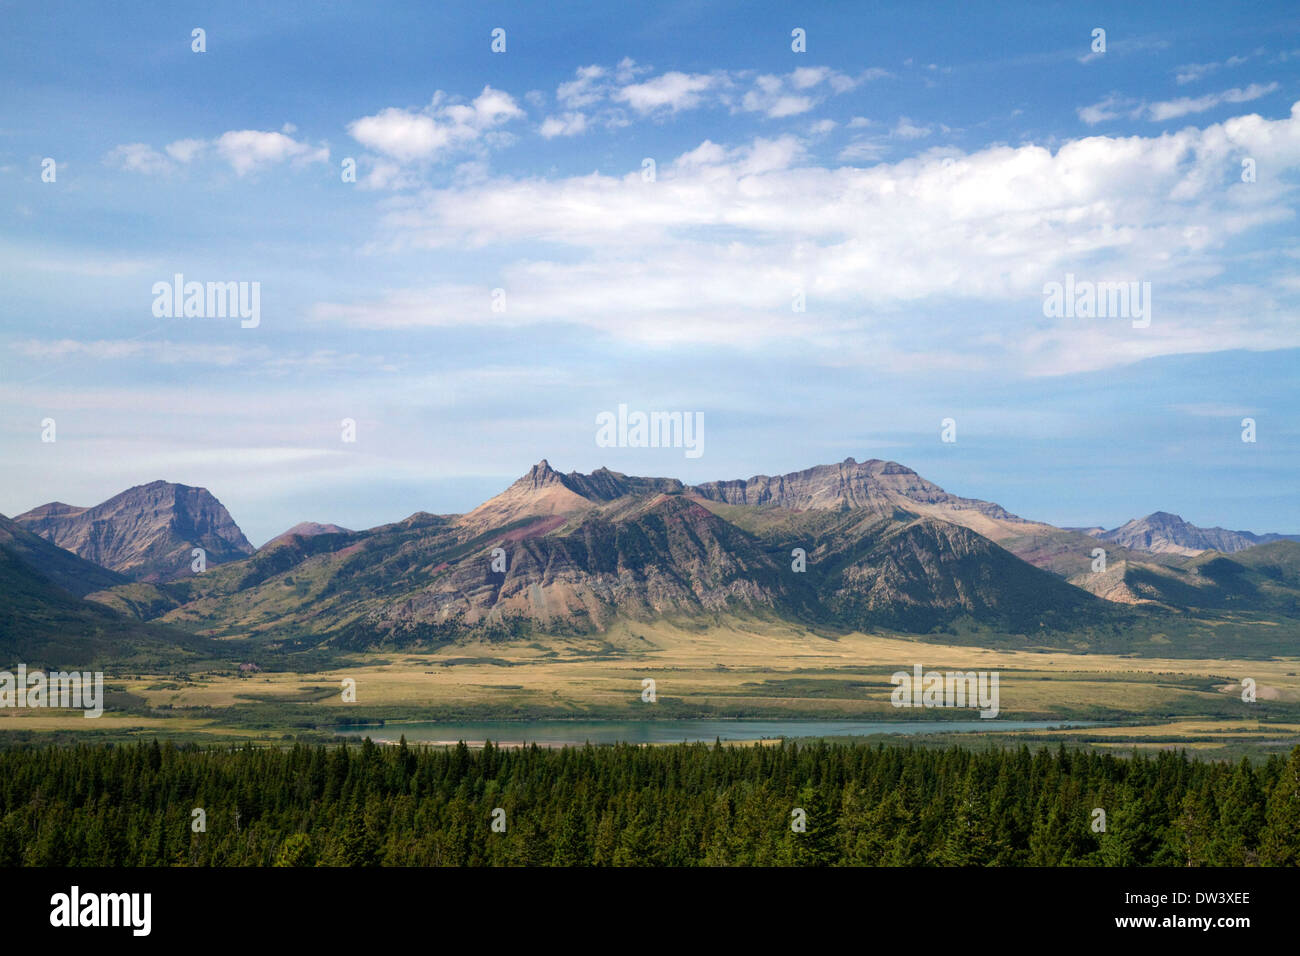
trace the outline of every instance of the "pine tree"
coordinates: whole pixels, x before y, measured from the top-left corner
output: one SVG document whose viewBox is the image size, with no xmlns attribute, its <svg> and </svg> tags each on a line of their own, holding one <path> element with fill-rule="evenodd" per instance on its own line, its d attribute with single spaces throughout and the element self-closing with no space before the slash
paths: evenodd
<svg viewBox="0 0 1300 956">
<path fill-rule="evenodd" d="M 1260 848 L 1260 864 L 1272 866 L 1300 866 L 1300 746 L 1293 749 L 1289 760 L 1280 774 L 1276 785 L 1268 800 L 1265 823 L 1261 833 Z"/>
<path fill-rule="evenodd" d="M 1216 861 L 1220 865 L 1239 866 L 1258 863 L 1258 844 L 1260 832 L 1264 825 L 1265 809 L 1264 798 L 1249 760 L 1243 757 L 1228 785 L 1220 804 L 1219 827 L 1220 852 Z"/>
</svg>

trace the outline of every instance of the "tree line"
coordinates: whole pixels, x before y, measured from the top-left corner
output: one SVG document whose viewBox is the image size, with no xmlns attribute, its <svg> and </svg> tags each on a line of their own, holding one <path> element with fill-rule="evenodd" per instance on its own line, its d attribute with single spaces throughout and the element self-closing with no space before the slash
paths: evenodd
<svg viewBox="0 0 1300 956">
<path fill-rule="evenodd" d="M 162 744 L 13 749 L 0 752 L 0 866 L 585 866 L 978 866 L 1300 865 L 1300 748 L 1256 765 L 1193 760 L 1183 752 L 1131 757 L 1068 749 L 967 750 L 837 744 L 620 746 L 541 748 L 379 746 L 367 739 L 359 745 L 216 748 Z"/>
</svg>

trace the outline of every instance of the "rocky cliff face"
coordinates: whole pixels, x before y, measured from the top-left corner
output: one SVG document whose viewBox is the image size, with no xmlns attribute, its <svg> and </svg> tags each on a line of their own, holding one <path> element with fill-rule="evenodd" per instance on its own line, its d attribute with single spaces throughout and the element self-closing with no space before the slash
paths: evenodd
<svg viewBox="0 0 1300 956">
<path fill-rule="evenodd" d="M 572 472 L 566 475 L 554 470 L 544 458 L 503 492 L 462 517 L 459 523 L 468 528 L 483 529 L 502 526 L 525 517 L 531 517 L 574 514 L 629 496 L 681 492 L 684 486 L 677 479 L 632 477 L 601 468 L 588 475 Z"/>
<path fill-rule="evenodd" d="M 706 499 L 737 505 L 769 505 L 798 510 L 864 508 L 886 515 L 895 508 L 917 505 L 941 506 L 956 510 L 965 510 L 1004 520 L 1016 520 L 1015 516 L 993 503 L 954 496 L 899 463 L 874 459 L 859 463 L 852 456 L 839 464 L 821 465 L 802 471 L 775 477 L 761 475 L 745 480 L 712 482 L 692 487 L 692 492 Z"/>
<path fill-rule="evenodd" d="M 190 575 L 192 548 L 204 548 L 209 566 L 247 556 L 254 550 L 222 504 L 205 489 L 157 481 L 131 488 L 94 507 L 76 507 L 57 502 L 43 505 L 13 519 L 17 525 L 95 564 L 140 580 L 167 580 Z"/>
<path fill-rule="evenodd" d="M 542 461 L 501 493 L 465 516 L 418 515 L 399 523 L 352 534 L 291 536 L 246 560 L 165 588 L 175 601 L 161 619 L 217 636 L 258 635 L 295 642 L 355 647 L 430 642 L 533 630 L 600 632 L 619 619 L 706 618 L 732 614 L 853 628 L 881 625 L 923 632 L 961 620 L 1030 633 L 1098 620 L 1108 613 L 1104 602 L 1026 563 L 971 529 L 898 507 L 907 493 L 936 507 L 955 503 L 1005 514 L 995 505 L 952 497 L 909 470 L 883 461 L 826 466 L 789 476 L 690 488 L 670 479 L 630 477 L 602 469 L 590 475 L 561 474 Z"/>
<path fill-rule="evenodd" d="M 867 509 L 885 516 L 900 508 L 936 516 L 965 514 L 1001 522 L 1024 523 L 995 503 L 955 496 L 898 463 L 874 459 L 859 463 L 850 457 L 842 463 L 816 466 L 803 471 L 777 476 L 760 475 L 747 479 L 717 481 L 689 487 L 674 479 L 628 476 L 602 468 L 588 475 L 577 473 L 561 474 L 543 460 L 502 493 L 465 516 L 469 525 L 484 526 L 526 516 L 570 514 L 630 496 L 684 493 L 707 501 L 744 506 L 768 506 L 800 511 L 820 510 Z"/>
</svg>

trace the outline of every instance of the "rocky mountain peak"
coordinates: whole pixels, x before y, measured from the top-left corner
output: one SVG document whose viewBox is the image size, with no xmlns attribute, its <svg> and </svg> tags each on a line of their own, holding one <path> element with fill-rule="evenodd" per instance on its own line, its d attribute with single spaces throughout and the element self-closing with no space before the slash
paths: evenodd
<svg viewBox="0 0 1300 956">
<path fill-rule="evenodd" d="M 1094 535 L 1103 540 L 1112 541 L 1134 550 L 1158 553 L 1193 555 L 1209 550 L 1233 553 L 1253 546 L 1266 539 L 1249 532 L 1228 530 L 1223 528 L 1203 528 L 1187 522 L 1180 515 L 1158 511 L 1141 518 L 1133 519 L 1117 528 Z"/>
<path fill-rule="evenodd" d="M 78 509 L 55 502 L 38 507 L 13 519 L 16 523 L 52 543 L 98 565 L 143 580 L 163 580 L 191 574 L 191 549 L 203 548 L 207 564 L 217 564 L 251 554 L 254 550 L 223 505 L 208 490 L 159 480 L 130 488 L 95 506 Z"/>
<path fill-rule="evenodd" d="M 554 484 L 563 482 L 563 476 L 552 468 L 546 459 L 542 459 L 537 463 L 527 473 L 515 482 L 514 486 L 541 488 Z"/>
</svg>

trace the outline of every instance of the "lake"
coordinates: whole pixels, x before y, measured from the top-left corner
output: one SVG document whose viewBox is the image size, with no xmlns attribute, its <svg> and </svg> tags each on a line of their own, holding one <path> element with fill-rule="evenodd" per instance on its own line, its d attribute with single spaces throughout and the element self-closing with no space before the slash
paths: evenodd
<svg viewBox="0 0 1300 956">
<path fill-rule="evenodd" d="M 1022 721 L 991 719 L 956 721 L 735 720 L 709 719 L 684 719 L 653 721 L 571 721 L 563 720 L 396 723 L 353 727 L 337 731 L 343 736 L 361 738 L 368 736 L 377 742 L 396 742 L 403 734 L 409 742 L 481 744 L 486 740 L 504 744 L 536 743 L 542 746 L 627 743 L 641 744 L 728 741 L 882 734 L 920 735 L 941 733 L 1034 730 L 1091 726 L 1096 722 L 1076 721 Z"/>
</svg>

